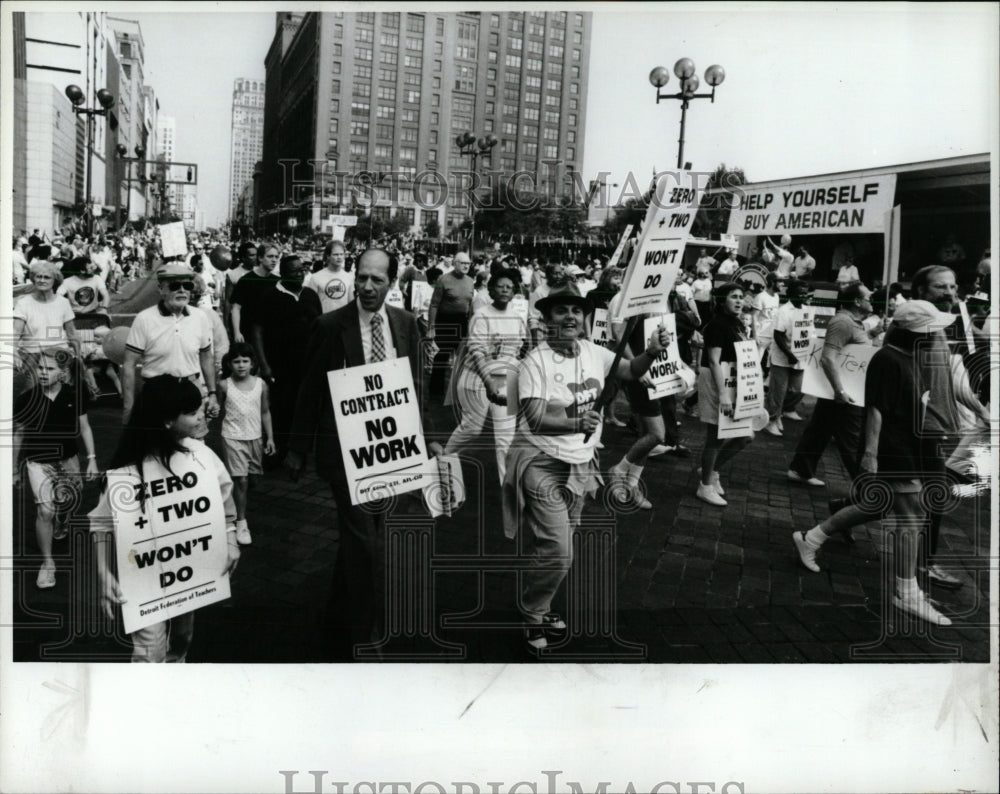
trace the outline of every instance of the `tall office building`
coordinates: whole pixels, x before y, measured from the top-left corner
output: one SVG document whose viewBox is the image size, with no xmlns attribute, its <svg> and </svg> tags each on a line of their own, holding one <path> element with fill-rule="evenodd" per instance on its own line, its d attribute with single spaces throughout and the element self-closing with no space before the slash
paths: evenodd
<svg viewBox="0 0 1000 794">
<path fill-rule="evenodd" d="M 322 199 L 313 185 L 322 182 L 311 161 L 324 162 L 328 172 L 402 174 L 394 186 L 381 183 L 372 212 L 381 217 L 402 213 L 415 228 L 435 217 L 443 231 L 462 222 L 468 214 L 466 186 L 469 161 L 455 145 L 456 134 L 496 135 L 501 143 L 478 159 L 480 173 L 526 171 L 534 176 L 536 191 L 553 196 L 569 194 L 582 165 L 591 28 L 590 12 L 527 12 L 394 13 L 386 12 L 277 14 L 275 37 L 265 60 L 266 90 L 260 224 L 264 229 L 279 229 L 291 215 L 316 227 L 322 217 L 349 207 L 359 197 L 329 178 Z M 418 177 L 431 172 L 442 174 L 445 180 Z"/>
<path fill-rule="evenodd" d="M 265 91 L 265 81 L 248 79 L 236 79 L 233 88 L 229 197 L 230 218 L 235 218 L 241 193 L 246 185 L 252 181 L 255 164 L 262 158 L 264 119 Z"/>
</svg>

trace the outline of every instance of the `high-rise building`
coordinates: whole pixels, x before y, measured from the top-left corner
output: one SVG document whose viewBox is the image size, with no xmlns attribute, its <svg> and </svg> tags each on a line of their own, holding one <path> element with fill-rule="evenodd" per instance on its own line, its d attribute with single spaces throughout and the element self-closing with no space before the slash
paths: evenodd
<svg viewBox="0 0 1000 794">
<path fill-rule="evenodd" d="M 144 70 L 144 54 L 145 47 L 139 21 L 108 15 L 105 20 L 113 36 L 120 67 L 118 102 L 120 117 L 116 142 L 125 146 L 129 157 L 135 156 L 135 146 L 142 146 L 147 160 L 154 159 L 156 100 L 149 91 L 145 91 Z M 147 213 L 145 184 L 138 179 L 142 171 L 140 166 L 133 164 L 131 174 L 133 178 L 125 181 L 126 195 L 121 205 L 128 207 L 131 220 L 141 217 Z"/>
<path fill-rule="evenodd" d="M 260 202 L 260 226 L 274 231 L 292 215 L 316 227 L 325 216 L 373 198 L 372 214 L 383 217 L 402 213 L 416 229 L 434 218 L 443 230 L 462 222 L 468 214 L 467 192 L 469 160 L 454 142 L 458 134 L 496 135 L 500 144 L 479 157 L 478 171 L 495 175 L 528 172 L 538 193 L 559 197 L 579 187 L 583 152 L 592 14 L 573 11 L 497 12 L 442 13 L 370 12 L 278 13 L 275 37 L 265 60 L 266 84 L 263 167 Z M 333 173 L 397 175 L 373 188 L 345 189 L 354 179 L 329 178 Z"/>
<path fill-rule="evenodd" d="M 249 79 L 236 79 L 233 88 L 229 197 L 230 219 L 235 218 L 241 193 L 246 185 L 252 182 L 255 164 L 262 158 L 263 142 L 265 92 L 265 81 Z"/>
</svg>

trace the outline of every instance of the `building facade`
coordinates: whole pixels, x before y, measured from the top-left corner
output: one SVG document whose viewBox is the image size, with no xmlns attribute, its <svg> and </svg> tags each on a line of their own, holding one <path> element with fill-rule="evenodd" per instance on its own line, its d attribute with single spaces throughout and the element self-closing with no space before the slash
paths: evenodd
<svg viewBox="0 0 1000 794">
<path fill-rule="evenodd" d="M 252 183 L 255 164 L 261 159 L 263 150 L 265 87 L 264 80 L 238 79 L 234 81 L 232 109 L 229 196 L 229 208 L 230 220 L 236 217 L 241 194 L 246 186 Z"/>
<path fill-rule="evenodd" d="M 113 37 L 120 68 L 118 105 L 120 116 L 116 142 L 125 145 L 129 157 L 135 156 L 135 146 L 141 146 L 145 151 L 147 160 L 154 160 L 155 128 L 155 100 L 146 89 L 144 78 L 144 65 L 145 47 L 140 26 L 138 21 L 107 15 L 107 24 Z M 121 205 L 129 209 L 129 220 L 135 220 L 147 214 L 147 200 L 148 194 L 144 180 L 148 169 L 136 164 L 132 164 L 132 180 L 121 183 Z"/>
<path fill-rule="evenodd" d="M 415 13 L 385 12 L 278 14 L 274 40 L 266 58 L 265 132 L 259 221 L 264 229 L 279 230 L 291 215 L 315 228 L 330 214 L 361 208 L 383 218 L 403 213 L 414 230 L 435 219 L 444 231 L 462 224 L 469 212 L 470 161 L 454 142 L 457 134 L 495 135 L 500 143 L 477 159 L 481 184 L 520 172 L 519 185 L 551 197 L 570 195 L 581 184 L 592 15 L 588 12 L 524 12 Z"/>
</svg>

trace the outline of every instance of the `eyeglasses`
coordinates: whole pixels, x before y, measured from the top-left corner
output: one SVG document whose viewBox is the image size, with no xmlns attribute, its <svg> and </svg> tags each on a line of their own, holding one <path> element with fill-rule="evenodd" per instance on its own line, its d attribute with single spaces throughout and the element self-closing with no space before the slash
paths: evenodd
<svg viewBox="0 0 1000 794">
<path fill-rule="evenodd" d="M 171 281 L 165 283 L 171 292 L 176 292 L 182 289 L 188 292 L 192 292 L 194 289 L 194 283 L 190 281 Z"/>
</svg>

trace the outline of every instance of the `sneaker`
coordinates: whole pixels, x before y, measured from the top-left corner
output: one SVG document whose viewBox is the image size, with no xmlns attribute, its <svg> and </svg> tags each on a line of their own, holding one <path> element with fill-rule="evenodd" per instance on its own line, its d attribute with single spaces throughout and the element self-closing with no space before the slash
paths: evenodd
<svg viewBox="0 0 1000 794">
<path fill-rule="evenodd" d="M 652 508 L 652 504 L 642 493 L 640 489 L 637 487 L 629 490 L 629 499 L 637 505 L 640 509 L 647 510 Z"/>
<path fill-rule="evenodd" d="M 605 448 L 605 446 L 602 442 L 598 442 L 596 445 L 596 448 L 600 450 Z"/>
<path fill-rule="evenodd" d="M 783 435 L 781 430 L 776 421 L 772 420 L 763 428 L 764 432 L 765 432 L 775 437 L 782 437 Z"/>
<path fill-rule="evenodd" d="M 787 418 L 792 421 L 803 421 L 803 417 L 793 410 L 794 411 L 783 412 L 782 415 L 783 418 Z"/>
<path fill-rule="evenodd" d="M 551 633 L 558 633 L 567 631 L 567 625 L 562 617 L 558 613 L 550 612 L 543 617 L 542 626 L 545 631 Z"/>
<path fill-rule="evenodd" d="M 53 536 L 53 540 L 63 540 L 68 537 L 69 531 L 68 527 L 69 519 L 68 514 L 57 514 L 54 520 Z"/>
<path fill-rule="evenodd" d="M 964 582 L 952 574 L 935 564 L 929 564 L 926 569 L 927 574 L 931 582 L 937 585 L 950 589 L 959 589 L 964 586 Z"/>
<path fill-rule="evenodd" d="M 696 493 L 697 498 L 709 504 L 716 506 L 724 506 L 728 504 L 718 493 L 712 485 L 706 485 L 699 483 Z"/>
<path fill-rule="evenodd" d="M 814 548 L 806 541 L 806 531 L 798 531 L 793 534 L 793 540 L 799 555 L 800 560 L 805 567 L 814 572 L 822 572 L 816 561 L 816 555 L 817 549 Z"/>
<path fill-rule="evenodd" d="M 672 451 L 675 448 L 664 444 L 658 444 L 648 453 L 648 457 L 655 457 L 660 456 Z"/>
<path fill-rule="evenodd" d="M 720 476 L 717 471 L 713 471 L 709 482 L 719 496 L 724 496 L 725 492 L 721 484 Z M 700 480 L 702 473 L 702 468 L 699 466 L 696 471 Z"/>
<path fill-rule="evenodd" d="M 246 522 L 245 521 L 241 523 L 237 522 L 237 527 L 236 538 L 239 545 L 252 545 L 252 538 Z"/>
<path fill-rule="evenodd" d="M 805 478 L 793 470 L 789 469 L 786 473 L 787 479 L 793 482 L 805 484 L 816 487 L 821 487 L 825 485 L 825 482 L 815 477 Z"/>
<path fill-rule="evenodd" d="M 545 631 L 542 625 L 533 625 L 524 628 L 524 637 L 530 649 L 536 651 L 541 650 L 546 648 L 548 643 Z"/>
<path fill-rule="evenodd" d="M 36 579 L 36 586 L 40 589 L 49 589 L 55 587 L 56 581 L 55 568 L 54 566 L 50 567 L 43 565 L 40 569 Z"/>
<path fill-rule="evenodd" d="M 902 611 L 907 612 L 935 625 L 944 626 L 949 626 L 952 622 L 949 618 L 939 612 L 927 599 L 923 591 L 917 589 L 907 594 L 893 596 L 893 604 Z"/>
</svg>

